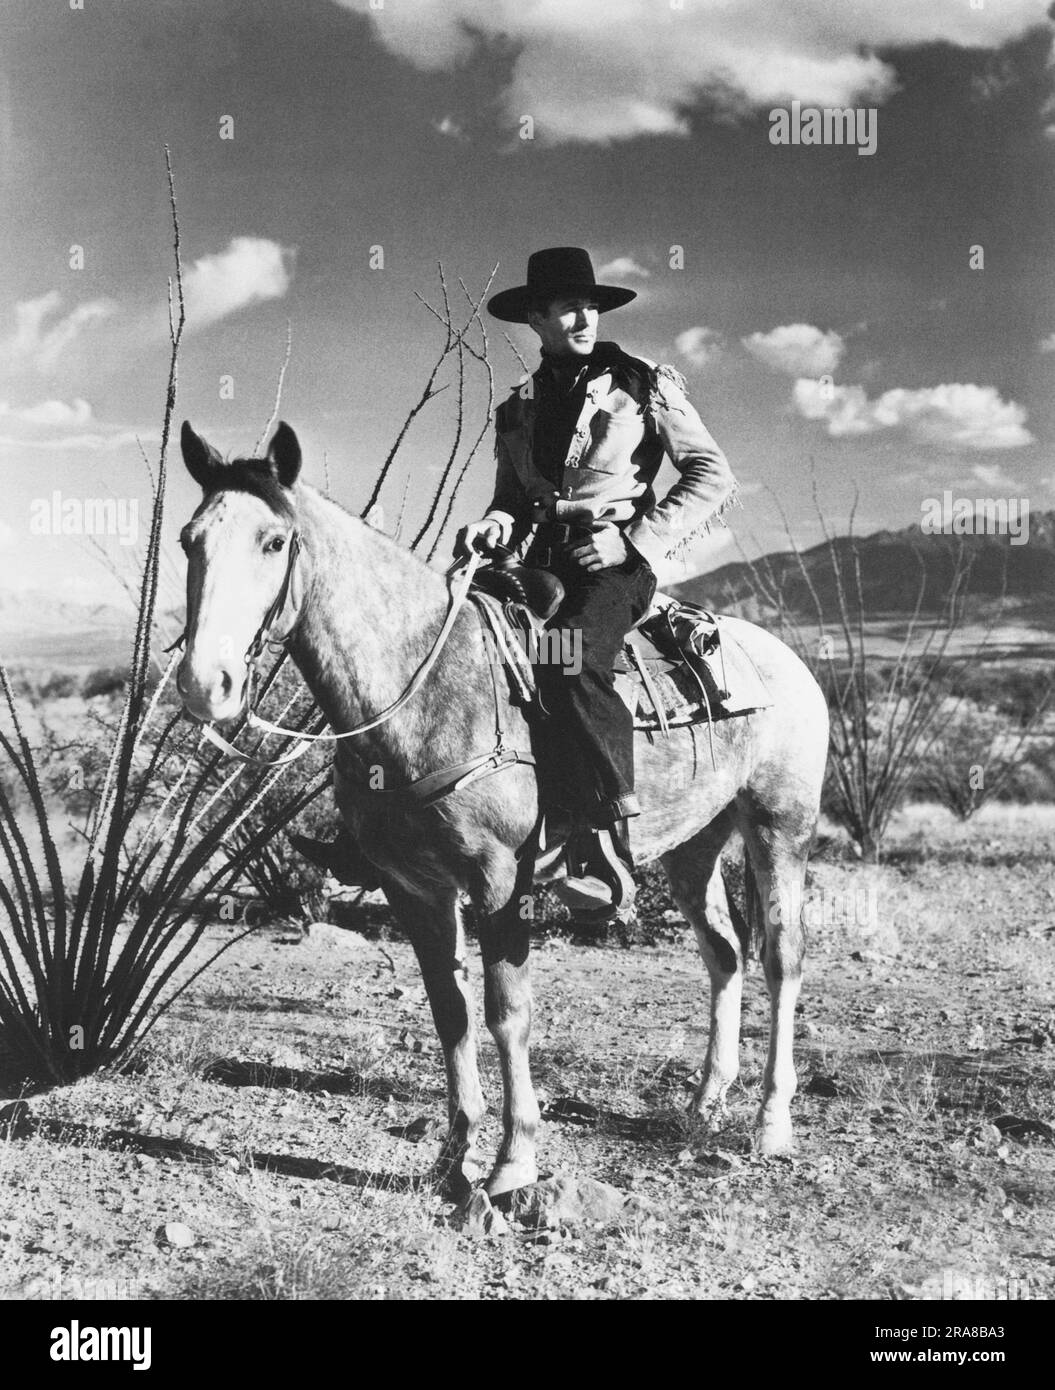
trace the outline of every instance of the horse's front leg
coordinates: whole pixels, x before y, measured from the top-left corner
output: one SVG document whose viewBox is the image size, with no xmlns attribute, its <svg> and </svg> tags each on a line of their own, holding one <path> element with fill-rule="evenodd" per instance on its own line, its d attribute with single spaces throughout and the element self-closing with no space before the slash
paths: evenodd
<svg viewBox="0 0 1055 1390">
<path fill-rule="evenodd" d="M 424 903 L 386 885 L 388 899 L 410 936 L 420 967 L 437 1031 L 444 1051 L 448 1088 L 449 1129 L 433 1173 L 447 1194 L 456 1198 L 466 1195 L 483 1172 L 477 1142 L 485 1106 L 478 1073 L 476 1032 L 465 955 L 465 937 L 457 895 L 453 891 L 434 903 Z"/>
<path fill-rule="evenodd" d="M 533 861 L 529 855 L 516 874 L 513 890 L 502 908 L 489 914 L 481 924 L 480 935 L 485 977 L 485 1018 L 498 1050 L 504 1091 L 502 1141 L 485 1189 L 492 1198 L 535 1183 L 538 1175 L 535 1144 L 540 1113 L 530 1073 L 529 1042 L 532 1006 L 529 955 L 532 920 L 531 871 Z"/>
</svg>

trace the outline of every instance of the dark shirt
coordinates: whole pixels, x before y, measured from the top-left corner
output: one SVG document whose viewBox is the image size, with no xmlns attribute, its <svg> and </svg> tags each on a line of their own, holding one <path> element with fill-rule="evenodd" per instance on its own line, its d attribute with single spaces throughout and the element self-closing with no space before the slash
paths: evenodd
<svg viewBox="0 0 1055 1390">
<path fill-rule="evenodd" d="M 578 418 L 584 404 L 592 358 L 558 359 L 544 354 L 542 364 L 535 376 L 536 409 L 532 451 L 533 462 L 540 473 L 557 488 L 561 487 L 564 462 Z"/>
<path fill-rule="evenodd" d="M 613 380 L 643 405 L 647 395 L 647 370 L 644 364 L 625 353 L 613 342 L 598 341 L 589 357 L 556 357 L 543 352 L 540 366 L 534 374 L 535 410 L 532 457 L 537 470 L 557 488 L 561 488 L 564 464 L 590 381 L 607 371 L 613 371 Z"/>
</svg>

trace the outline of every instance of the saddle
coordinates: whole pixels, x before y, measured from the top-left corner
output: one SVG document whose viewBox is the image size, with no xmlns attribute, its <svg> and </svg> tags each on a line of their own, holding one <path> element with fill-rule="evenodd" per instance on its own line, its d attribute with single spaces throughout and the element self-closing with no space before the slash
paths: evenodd
<svg viewBox="0 0 1055 1390">
<path fill-rule="evenodd" d="M 657 592 L 650 608 L 628 634 L 615 668 L 616 688 L 634 717 L 635 730 L 668 736 L 671 729 L 740 716 L 773 705 L 763 678 L 722 618 L 697 605 Z M 545 623 L 556 613 L 564 596 L 564 584 L 549 571 L 508 561 L 478 570 L 470 594 L 484 618 L 520 702 L 529 707 L 536 703 L 532 656 L 538 649 Z"/>
</svg>

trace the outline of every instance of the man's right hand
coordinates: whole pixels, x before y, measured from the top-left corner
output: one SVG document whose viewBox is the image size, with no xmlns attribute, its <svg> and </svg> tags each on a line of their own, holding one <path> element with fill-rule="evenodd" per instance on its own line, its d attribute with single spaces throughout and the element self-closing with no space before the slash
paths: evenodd
<svg viewBox="0 0 1055 1390">
<path fill-rule="evenodd" d="M 502 528 L 500 522 L 486 518 L 467 525 L 459 531 L 456 542 L 456 555 L 469 554 L 476 552 L 486 555 L 493 554 L 495 549 L 501 544 Z"/>
</svg>

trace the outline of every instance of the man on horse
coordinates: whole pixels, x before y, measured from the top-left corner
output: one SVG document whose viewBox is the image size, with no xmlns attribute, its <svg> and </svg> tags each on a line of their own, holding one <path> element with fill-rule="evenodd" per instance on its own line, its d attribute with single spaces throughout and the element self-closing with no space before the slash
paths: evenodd
<svg viewBox="0 0 1055 1390">
<path fill-rule="evenodd" d="M 615 687 L 613 668 L 627 632 L 646 614 L 656 590 L 655 570 L 702 531 L 731 498 L 736 486 L 727 461 L 686 396 L 684 380 L 676 370 L 626 353 L 615 342 L 596 342 L 599 316 L 636 298 L 633 290 L 597 284 L 590 257 L 583 249 L 562 247 L 538 251 L 529 258 L 526 283 L 491 297 L 487 310 L 501 321 L 529 324 L 541 341 L 541 364 L 527 383 L 515 389 L 496 411 L 497 484 L 486 515 L 459 532 L 459 548 L 493 554 L 499 549 L 524 548 L 524 563 L 549 570 L 563 582 L 566 596 L 546 626 L 580 634 L 582 664 L 536 663 L 535 675 L 543 709 L 550 716 L 546 736 L 537 740 L 541 800 L 551 840 L 571 832 L 581 876 L 568 878 L 562 896 L 595 920 L 630 914 L 635 891 L 627 821 L 642 810 L 634 793 L 633 719 Z M 681 476 L 658 502 L 652 484 L 665 456 Z"/>
</svg>

